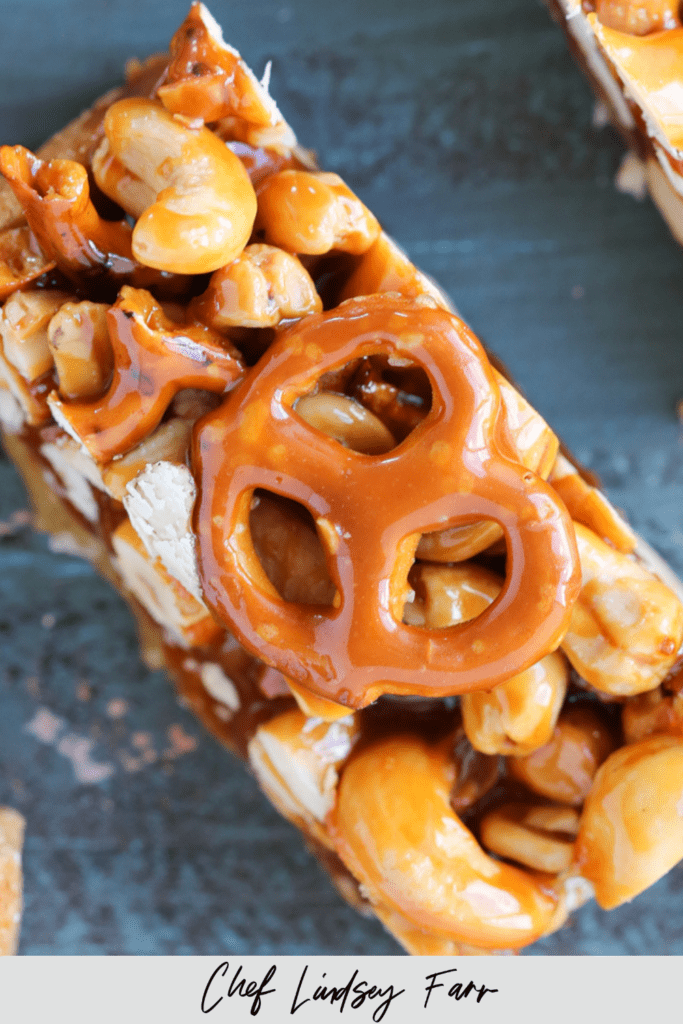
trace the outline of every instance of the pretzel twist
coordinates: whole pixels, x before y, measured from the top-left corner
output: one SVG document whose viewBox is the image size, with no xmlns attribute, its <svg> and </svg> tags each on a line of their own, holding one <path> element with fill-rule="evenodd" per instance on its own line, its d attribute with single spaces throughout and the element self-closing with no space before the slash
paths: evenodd
<svg viewBox="0 0 683 1024">
<path fill-rule="evenodd" d="M 104 463 L 128 451 L 157 427 L 173 398 L 182 389 L 195 388 L 222 394 L 236 383 L 242 372 L 242 366 L 226 342 L 208 328 L 196 324 L 183 327 L 169 320 L 149 292 L 127 286 L 122 288 L 118 301 L 106 313 L 114 360 L 113 377 L 108 391 L 96 400 L 64 402 L 53 394 L 49 401 L 56 420 L 81 442 L 98 462 Z"/>
<path fill-rule="evenodd" d="M 331 313 L 310 316 L 281 335 L 235 394 L 197 426 L 192 461 L 201 487 L 196 519 L 203 590 L 208 603 L 230 625 L 245 646 L 298 683 L 322 696 L 353 707 L 363 707 L 385 692 L 440 696 L 491 686 L 525 669 L 558 645 L 563 636 L 580 583 L 575 540 L 568 514 L 549 486 L 517 462 L 500 426 L 501 398 L 494 374 L 478 341 L 456 316 L 391 294 L 349 300 Z M 423 367 L 430 380 L 434 397 L 429 415 L 396 449 L 372 457 L 345 448 L 304 421 L 293 409 L 297 400 L 314 389 L 321 376 L 358 358 L 379 353 Z M 508 541 L 508 573 L 501 595 L 477 619 L 457 626 L 427 631 L 400 621 L 409 588 L 407 577 L 421 533 L 482 518 L 498 521 Z M 249 511 L 256 488 L 264 488 L 303 504 L 313 516 L 337 593 L 332 606 L 299 606 L 283 601 L 268 580 L 255 553 L 249 530 Z"/>
</svg>

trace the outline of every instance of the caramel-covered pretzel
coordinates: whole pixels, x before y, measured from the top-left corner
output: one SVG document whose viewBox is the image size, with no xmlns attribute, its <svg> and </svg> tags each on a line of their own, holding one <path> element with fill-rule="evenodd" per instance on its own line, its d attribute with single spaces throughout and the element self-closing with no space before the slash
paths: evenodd
<svg viewBox="0 0 683 1024">
<path fill-rule="evenodd" d="M 54 268 L 55 264 L 42 253 L 28 225 L 24 225 L 0 232 L 0 301 L 4 301 L 15 291 L 26 286 L 33 281 Z"/>
<path fill-rule="evenodd" d="M 193 465 L 201 487 L 196 519 L 203 590 L 208 603 L 235 631 L 242 643 L 284 674 L 320 695 L 351 707 L 363 707 L 385 692 L 442 695 L 491 686 L 526 668 L 558 645 L 565 631 L 580 582 L 574 535 L 569 517 L 549 486 L 515 460 L 501 425 L 501 394 L 482 347 L 461 321 L 444 310 L 392 294 L 350 300 L 328 313 L 310 316 L 281 334 L 237 392 L 198 425 L 193 442 Z M 379 353 L 423 367 L 431 382 L 434 402 L 425 420 L 395 449 L 373 457 L 347 449 L 305 422 L 292 408 L 297 400 L 314 389 L 320 377 L 358 358 Z M 483 518 L 498 521 L 507 538 L 508 572 L 501 595 L 475 621 L 430 631 L 402 623 L 403 607 L 410 588 L 406 578 L 422 532 Z M 253 493 L 261 487 L 302 503 L 313 516 L 337 593 L 332 606 L 303 607 L 283 601 L 268 580 L 255 554 L 248 523 Z"/>
<path fill-rule="evenodd" d="M 48 259 L 54 260 L 67 276 L 103 274 L 116 278 L 130 276 L 139 266 L 131 254 L 131 227 L 124 221 L 117 222 L 103 221 L 91 202 L 87 171 L 81 164 L 68 160 L 43 161 L 22 146 L 2 146 L 0 150 L 0 169 L 23 208 L 31 229 Z"/>
<path fill-rule="evenodd" d="M 202 325 L 183 326 L 169 320 L 149 292 L 124 286 L 115 305 L 108 310 L 107 317 L 114 358 L 114 372 L 109 390 L 101 397 L 92 401 L 64 402 L 54 394 L 50 399 L 50 405 L 56 420 L 82 443 L 97 461 L 106 462 L 126 452 L 155 429 L 175 395 L 184 388 L 196 388 L 222 394 L 233 386 L 242 373 L 242 367 L 229 343 Z"/>
</svg>

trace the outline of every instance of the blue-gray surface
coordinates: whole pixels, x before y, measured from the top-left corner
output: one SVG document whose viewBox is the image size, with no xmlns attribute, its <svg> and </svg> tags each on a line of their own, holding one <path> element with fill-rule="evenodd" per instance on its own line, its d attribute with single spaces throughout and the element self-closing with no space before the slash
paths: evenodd
<svg viewBox="0 0 683 1024">
<path fill-rule="evenodd" d="M 644 535 L 683 572 L 683 453 L 674 403 L 683 393 L 683 341 L 680 321 L 683 257 L 648 201 L 640 204 L 612 187 L 622 148 L 610 132 L 591 127 L 592 97 L 565 50 L 562 36 L 535 0 L 345 0 L 214 1 L 212 9 L 229 38 L 258 70 L 273 59 L 273 92 L 304 143 L 317 149 L 323 166 L 341 173 L 421 266 L 440 280 L 479 334 L 502 356 L 531 399 L 581 458 L 601 474 L 608 492 Z M 53 553 L 23 524 L 23 489 L 8 462 L 0 461 L 0 802 L 16 805 L 29 820 L 25 852 L 26 909 L 20 950 L 24 953 L 399 953 L 378 924 L 361 919 L 340 901 L 294 831 L 272 811 L 242 768 L 178 705 L 165 678 L 140 666 L 132 622 L 122 602 L 83 564 Z M 125 58 L 162 49 L 185 13 L 185 0 L 63 0 L 0 0 L 0 142 L 36 144 L 118 79 Z M 587 906 L 564 931 L 536 946 L 534 953 L 683 954 L 683 872 L 680 868 L 631 905 L 607 915 Z"/>
</svg>

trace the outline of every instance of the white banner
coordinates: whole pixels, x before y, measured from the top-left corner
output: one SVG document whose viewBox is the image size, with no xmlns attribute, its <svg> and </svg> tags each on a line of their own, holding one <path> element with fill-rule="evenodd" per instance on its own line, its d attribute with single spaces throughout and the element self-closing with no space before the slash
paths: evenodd
<svg viewBox="0 0 683 1024">
<path fill-rule="evenodd" d="M 0 961 L 0 1021 L 10 1024 L 44 1024 L 49 1021 L 77 1024 L 186 1024 L 239 1022 L 321 1024 L 341 1019 L 362 1024 L 438 1024 L 462 1020 L 490 1024 L 522 1021 L 526 1024 L 557 1024 L 620 1019 L 646 1021 L 656 1019 L 661 1011 L 680 1015 L 681 958 L 553 957 L 396 958 L 390 957 L 95 957 L 7 958 Z"/>
</svg>

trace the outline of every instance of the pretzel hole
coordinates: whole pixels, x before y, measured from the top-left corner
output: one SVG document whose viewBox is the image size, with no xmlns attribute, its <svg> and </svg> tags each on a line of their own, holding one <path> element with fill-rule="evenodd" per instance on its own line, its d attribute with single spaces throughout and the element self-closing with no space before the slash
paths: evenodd
<svg viewBox="0 0 683 1024">
<path fill-rule="evenodd" d="M 310 512 L 301 504 L 259 488 L 254 494 L 250 515 L 250 528 L 253 546 L 265 574 L 283 600 L 294 603 L 332 606 L 336 595 L 336 588 L 328 573 L 324 548 L 319 538 Z"/>
<path fill-rule="evenodd" d="M 433 398 L 431 384 L 424 369 L 405 358 L 376 355 L 358 360 L 348 374 L 345 391 L 382 421 L 399 443 L 405 439 L 426 416 L 431 409 Z"/>
</svg>

